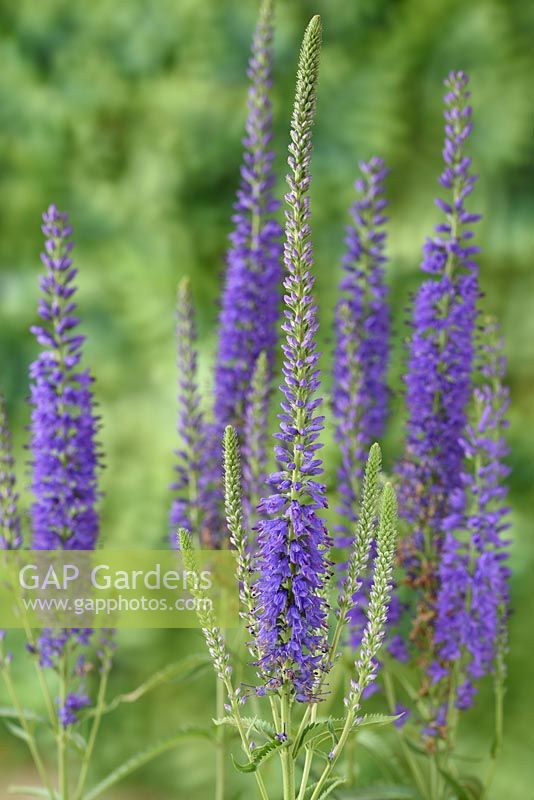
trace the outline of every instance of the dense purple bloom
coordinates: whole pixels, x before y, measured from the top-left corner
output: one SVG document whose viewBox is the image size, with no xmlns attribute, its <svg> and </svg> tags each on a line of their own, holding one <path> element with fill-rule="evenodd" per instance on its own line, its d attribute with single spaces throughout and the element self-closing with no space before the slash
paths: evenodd
<svg viewBox="0 0 534 800">
<path fill-rule="evenodd" d="M 82 693 L 77 694 L 73 693 L 69 693 L 65 699 L 64 703 L 58 703 L 59 707 L 59 717 L 62 727 L 68 727 L 78 722 L 78 713 L 85 708 L 91 705 L 91 701 L 87 695 Z"/>
<path fill-rule="evenodd" d="M 84 337 L 77 332 L 78 323 L 73 298 L 76 290 L 73 282 L 77 272 L 69 256 L 73 246 L 70 240 L 71 230 L 65 214 L 50 206 L 43 216 L 43 232 L 46 236 L 44 252 L 40 255 L 47 270 L 41 280 L 42 296 L 38 312 L 44 324 L 31 328 L 43 350 L 30 368 L 32 413 L 31 422 L 32 484 L 35 500 L 32 506 L 33 543 L 34 549 L 93 549 L 98 535 L 99 524 L 96 504 L 98 499 L 97 474 L 99 455 L 95 439 L 99 423 L 94 411 L 91 387 L 93 380 L 89 372 L 80 368 Z"/>
<path fill-rule="evenodd" d="M 17 549 L 21 546 L 22 542 L 20 519 L 18 508 L 18 495 L 16 488 L 13 453 L 4 397 L 0 394 L 0 549 L 8 550 Z"/>
<path fill-rule="evenodd" d="M 90 550 L 95 547 L 99 530 L 99 522 L 96 506 L 98 499 L 97 473 L 100 466 L 100 455 L 96 441 L 98 419 L 95 414 L 91 388 L 93 380 L 89 372 L 80 367 L 84 337 L 77 332 L 79 322 L 73 298 L 76 290 L 74 281 L 77 271 L 72 265 L 70 254 L 72 247 L 67 215 L 51 205 L 44 214 L 42 230 L 46 237 L 44 251 L 41 256 L 46 270 L 40 282 L 43 295 L 39 305 L 39 314 L 44 324 L 31 328 L 43 350 L 30 368 L 32 413 L 31 420 L 32 488 L 35 498 L 31 511 L 34 549 Z M 76 646 L 87 644 L 91 630 L 65 631 L 44 630 L 37 641 L 37 653 L 42 666 L 55 667 L 68 644 L 73 650 Z M 85 695 L 73 694 L 59 714 L 63 724 L 71 724 L 75 719 L 76 704 L 87 705 Z"/>
<path fill-rule="evenodd" d="M 287 195 L 285 259 L 286 263 L 284 329 L 285 337 L 280 431 L 276 436 L 279 442 L 274 451 L 282 468 L 268 479 L 275 492 L 261 501 L 258 510 L 263 516 L 258 525 L 259 556 L 257 563 L 259 575 L 255 588 L 257 599 L 257 644 L 261 656 L 259 664 L 269 688 L 283 683 L 294 687 L 297 699 L 303 700 L 313 696 L 326 645 L 327 627 L 327 606 L 322 591 L 329 567 L 326 555 L 329 539 L 323 520 L 317 514 L 326 505 L 325 486 L 316 480 L 323 470 L 321 459 L 317 455 L 324 418 L 316 414 L 321 401 L 316 395 L 320 384 L 315 336 L 317 331 L 316 310 L 313 299 L 312 254 L 308 189 L 310 181 L 311 131 L 315 109 L 321 31 L 318 18 L 314 18 L 308 27 L 301 52 L 289 150 L 289 191 Z"/>
<path fill-rule="evenodd" d="M 476 178 L 470 173 L 471 159 L 465 155 L 465 144 L 472 128 L 467 76 L 462 72 L 450 73 L 447 81 L 444 168 L 439 181 L 450 194 L 450 199 L 436 201 L 447 220 L 436 227 L 436 233 L 423 247 L 422 270 L 431 276 L 421 286 L 414 299 L 406 385 L 406 400 L 409 414 L 405 457 L 401 465 L 400 498 L 401 513 L 412 525 L 413 534 L 402 542 L 402 558 L 410 581 L 423 596 L 418 606 L 420 614 L 415 623 L 415 641 L 420 623 L 426 640 L 425 629 L 432 612 L 437 576 L 437 563 L 444 539 L 443 521 L 450 512 L 450 500 L 459 486 L 464 454 L 461 442 L 466 423 L 466 408 L 472 391 L 473 343 L 479 293 L 477 264 L 474 258 L 479 249 L 471 243 L 473 234 L 470 225 L 480 218 L 466 210 L 465 201 L 473 189 Z"/>
<path fill-rule="evenodd" d="M 274 180 L 273 165 L 274 156 L 270 146 L 272 135 L 272 112 L 270 94 L 272 79 L 272 41 L 273 35 L 272 2 L 264 2 L 253 42 L 248 74 L 251 82 L 248 98 L 248 111 L 241 178 L 233 220 L 235 225 L 227 258 L 227 270 L 220 317 L 219 344 L 215 375 L 215 416 L 217 433 L 217 458 L 223 430 L 228 423 L 241 432 L 252 374 L 260 353 L 265 352 L 272 368 L 277 340 L 276 325 L 279 313 L 281 266 L 280 227 L 272 217 L 278 206 L 272 194 Z"/>
<path fill-rule="evenodd" d="M 435 638 L 440 658 L 444 661 L 462 661 L 469 676 L 458 693 L 457 704 L 462 709 L 469 705 L 474 693 L 471 681 L 492 671 L 495 660 L 497 643 L 508 603 L 508 574 L 505 532 L 508 526 L 505 519 L 507 513 L 505 479 L 509 471 L 504 461 L 508 452 L 504 435 L 507 425 L 506 415 L 509 403 L 509 393 L 502 381 L 505 370 L 505 361 L 502 354 L 502 343 L 496 338 L 494 325 L 483 328 L 481 336 L 482 384 L 474 390 L 474 415 L 461 442 L 467 464 L 461 473 L 461 487 L 456 492 L 456 509 L 445 519 L 446 536 L 440 567 L 440 586 L 436 607 Z"/>
<path fill-rule="evenodd" d="M 355 184 L 359 197 L 351 208 L 352 222 L 347 228 L 346 251 L 343 263 L 344 273 L 340 285 L 340 299 L 336 308 L 335 323 L 336 344 L 334 356 L 333 411 L 336 422 L 336 437 L 341 453 L 341 464 L 338 474 L 338 488 L 341 504 L 339 510 L 342 519 L 335 545 L 344 549 L 352 543 L 362 469 L 370 447 L 383 433 L 388 406 L 387 370 L 390 326 L 387 290 L 384 279 L 385 217 L 383 213 L 386 203 L 383 184 L 387 171 L 382 160 L 376 157 L 360 164 L 362 176 Z M 369 589 L 369 579 L 364 579 L 356 596 L 351 614 L 352 639 L 358 645 L 366 622 L 365 599 Z"/>
<path fill-rule="evenodd" d="M 171 488 L 177 493 L 173 500 L 170 517 L 172 545 L 177 546 L 177 531 L 181 527 L 199 538 L 199 542 L 205 545 L 210 543 L 210 531 L 212 524 L 209 514 L 213 505 L 212 490 L 209 485 L 209 473 L 207 465 L 209 430 L 202 411 L 198 379 L 196 344 L 197 335 L 193 309 L 188 282 L 182 281 L 178 287 L 176 323 L 178 386 L 178 431 L 180 439 L 180 449 L 176 451 L 178 462 L 175 467 L 177 479 Z"/>
</svg>

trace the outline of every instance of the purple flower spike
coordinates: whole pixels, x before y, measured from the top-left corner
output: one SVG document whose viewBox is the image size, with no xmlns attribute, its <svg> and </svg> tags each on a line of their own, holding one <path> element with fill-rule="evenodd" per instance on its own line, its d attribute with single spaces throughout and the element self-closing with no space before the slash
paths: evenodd
<svg viewBox="0 0 534 800">
<path fill-rule="evenodd" d="M 35 498 L 32 508 L 33 544 L 34 549 L 93 549 L 98 535 L 99 525 L 96 503 L 98 499 L 97 478 L 99 454 L 95 440 L 99 422 L 94 412 L 91 388 L 93 379 L 88 371 L 80 369 L 84 337 L 77 332 L 79 320 L 75 315 L 76 306 L 72 299 L 76 290 L 73 282 L 77 272 L 69 256 L 73 246 L 70 240 L 71 231 L 66 214 L 51 206 L 43 216 L 43 232 L 46 238 L 44 251 L 41 255 L 46 270 L 41 280 L 42 298 L 38 309 L 43 325 L 33 327 L 32 331 L 41 347 L 41 353 L 30 369 L 32 414 L 31 418 L 32 488 Z"/>
<path fill-rule="evenodd" d="M 445 661 L 461 661 L 466 667 L 468 676 L 458 693 L 457 706 L 463 709 L 470 705 L 475 692 L 470 682 L 493 671 L 499 639 L 508 605 L 508 590 L 507 541 L 504 536 L 508 526 L 505 519 L 507 513 L 505 480 L 509 470 L 505 463 L 508 450 L 504 436 L 507 426 L 506 416 L 509 404 L 509 392 L 503 381 L 506 364 L 502 352 L 502 344 L 494 323 L 488 323 L 481 331 L 481 385 L 475 389 L 473 421 L 469 424 L 461 442 L 467 465 L 461 474 L 462 488 L 458 493 L 464 495 L 457 504 L 462 511 L 453 513 L 445 519 L 446 536 L 440 569 L 440 586 L 436 606 L 435 638 L 440 657 Z"/>
<path fill-rule="evenodd" d="M 22 541 L 20 519 L 18 508 L 18 497 L 14 472 L 14 463 L 11 440 L 4 397 L 0 393 L 0 549 L 9 550 L 20 548 Z"/>
<path fill-rule="evenodd" d="M 340 298 L 336 310 L 335 323 L 336 343 L 334 356 L 333 412 L 336 422 L 336 437 L 341 453 L 341 464 L 338 474 L 341 522 L 335 545 L 345 549 L 352 544 L 362 473 L 362 468 L 372 443 L 382 436 L 387 415 L 389 394 L 387 383 L 390 325 L 387 289 L 384 280 L 385 215 L 384 180 L 387 174 L 383 160 L 376 157 L 359 165 L 362 175 L 355 186 L 359 196 L 351 210 L 352 222 L 347 228 L 346 253 L 343 263 L 344 274 L 340 284 Z M 367 620 L 365 609 L 370 580 L 364 579 L 355 599 L 351 619 L 353 645 L 358 646 Z"/>
<path fill-rule="evenodd" d="M 472 128 L 467 76 L 463 72 L 451 73 L 446 81 L 445 142 L 444 154 L 445 168 L 439 181 L 451 196 L 445 201 L 439 198 L 438 206 L 445 212 L 446 221 L 437 226 L 435 236 L 427 241 L 423 249 L 422 270 L 431 276 L 421 286 L 414 299 L 406 387 L 406 400 L 409 412 L 405 458 L 400 467 L 400 506 L 402 515 L 412 524 L 413 535 L 404 539 L 401 545 L 401 556 L 411 581 L 424 592 L 414 638 L 426 640 L 425 628 L 432 613 L 437 575 L 437 563 L 444 539 L 443 521 L 451 510 L 451 501 L 461 481 L 463 451 L 461 440 L 466 423 L 466 408 L 472 392 L 473 342 L 479 293 L 477 264 L 474 258 L 479 249 L 471 243 L 473 234 L 470 226 L 480 217 L 465 210 L 465 201 L 472 191 L 476 178 L 470 173 L 471 159 L 465 155 L 465 145 Z M 423 630 L 416 630 L 420 622 Z"/>
<path fill-rule="evenodd" d="M 316 456 L 321 446 L 318 440 L 323 427 L 323 417 L 316 415 L 320 400 L 316 395 L 320 384 L 315 336 L 317 330 L 316 311 L 313 299 L 312 254 L 308 190 L 310 181 L 311 133 L 315 109 L 321 33 L 320 19 L 316 16 L 307 28 L 301 52 L 289 150 L 289 191 L 287 195 L 285 261 L 287 273 L 284 283 L 285 320 L 283 326 L 285 337 L 280 431 L 275 437 L 280 441 L 274 452 L 282 468 L 268 479 L 275 493 L 261 501 L 257 509 L 263 517 L 258 524 L 259 556 L 257 562 L 259 575 L 255 588 L 257 600 L 257 637 L 261 673 L 268 688 L 280 686 L 280 681 L 293 689 L 297 700 L 306 700 L 313 696 L 326 645 L 327 627 L 327 606 L 322 592 L 330 568 L 325 554 L 330 543 L 324 523 L 317 512 L 326 506 L 325 487 L 316 480 L 323 470 L 321 459 Z"/>
<path fill-rule="evenodd" d="M 271 369 L 275 355 L 280 298 L 281 264 L 280 227 L 272 218 L 279 205 L 273 197 L 272 190 L 274 182 L 273 163 L 274 155 L 270 147 L 272 136 L 272 110 L 270 96 L 272 80 L 273 5 L 271 0 L 263 3 L 253 42 L 248 74 L 250 81 L 243 162 L 233 221 L 235 225 L 227 258 L 227 270 L 220 317 L 219 344 L 215 375 L 215 416 L 217 432 L 215 448 L 219 459 L 222 432 L 229 423 L 241 434 L 251 378 L 258 358 L 264 351 Z"/>
</svg>

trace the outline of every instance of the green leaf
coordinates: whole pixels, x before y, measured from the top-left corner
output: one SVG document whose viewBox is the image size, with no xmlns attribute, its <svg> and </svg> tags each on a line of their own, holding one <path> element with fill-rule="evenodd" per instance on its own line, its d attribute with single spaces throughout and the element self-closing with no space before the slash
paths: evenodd
<svg viewBox="0 0 534 800">
<path fill-rule="evenodd" d="M 401 715 L 367 714 L 357 722 L 355 727 L 360 728 L 373 726 L 378 727 L 389 725 L 399 719 Z"/>
<path fill-rule="evenodd" d="M 168 682 L 182 682 L 198 676 L 204 670 L 211 666 L 210 654 L 200 653 L 191 655 L 170 664 L 157 672 L 133 691 L 116 696 L 106 707 L 103 713 L 107 714 L 113 711 L 122 704 L 130 704 L 136 702 L 146 694 L 161 685 Z M 97 712 L 93 708 L 87 716 L 92 716 Z"/>
<path fill-rule="evenodd" d="M 317 800 L 323 800 L 332 794 L 331 793 L 346 783 L 345 779 L 339 778 L 329 778 L 325 783 L 322 791 Z M 316 783 L 307 788 L 305 795 L 305 800 L 310 800 L 317 787 L 318 783 L 317 781 Z"/>
<path fill-rule="evenodd" d="M 250 730 L 270 738 L 276 737 L 276 728 L 269 722 L 259 718 L 252 718 L 244 717 L 242 720 L 246 728 Z M 229 726 L 237 729 L 237 724 L 234 718 L 229 716 L 217 719 L 212 719 L 215 726 Z"/>
<path fill-rule="evenodd" d="M 19 719 L 19 715 L 18 711 L 14 708 L 8 707 L 0 707 L 0 719 Z M 39 715 L 34 711 L 27 709 L 23 709 L 23 713 L 25 720 L 30 721 L 42 722 L 45 720 Z"/>
<path fill-rule="evenodd" d="M 360 789 L 348 790 L 341 795 L 348 800 L 416 800 L 417 796 L 413 790 L 408 787 L 400 785 L 383 784 Z"/>
<path fill-rule="evenodd" d="M 440 773 L 443 777 L 448 785 L 453 789 L 458 799 L 459 800 L 477 800 L 477 795 L 473 793 L 469 787 L 460 779 L 458 779 L 447 770 L 441 767 L 438 767 Z"/>
<path fill-rule="evenodd" d="M 8 787 L 8 794 L 17 794 L 43 798 L 47 798 L 47 800 L 50 800 L 50 796 L 49 791 L 41 787 L 25 786 L 17 786 L 16 785 Z"/>
<path fill-rule="evenodd" d="M 184 738 L 193 737 L 212 738 L 210 731 L 205 728 L 192 726 L 184 728 L 172 736 L 137 754 L 118 767 L 92 789 L 84 796 L 84 800 L 94 800 L 99 797 L 130 774 L 159 756 L 175 748 Z"/>
<path fill-rule="evenodd" d="M 29 736 L 24 729 L 17 725 L 13 723 L 6 721 L 5 723 L 6 727 L 13 736 L 27 743 L 31 740 Z"/>
<path fill-rule="evenodd" d="M 287 742 L 274 738 L 252 752 L 250 761 L 248 763 L 242 764 L 238 762 L 231 756 L 235 767 L 239 772 L 246 773 L 251 773 L 256 771 L 260 764 L 270 757 L 277 750 L 281 747 L 287 746 Z"/>
</svg>

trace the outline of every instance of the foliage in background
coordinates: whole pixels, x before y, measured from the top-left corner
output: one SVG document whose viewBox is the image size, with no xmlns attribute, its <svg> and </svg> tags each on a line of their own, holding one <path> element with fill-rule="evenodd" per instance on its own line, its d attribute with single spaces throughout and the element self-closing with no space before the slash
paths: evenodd
<svg viewBox="0 0 534 800">
<path fill-rule="evenodd" d="M 230 0 L 165 0 L 149 5 L 139 0 L 98 0 L 89 7 L 60 0 L 23 1 L 0 8 L 0 52 L 4 71 L 0 83 L 0 177 L 3 200 L 0 209 L 0 349 L 2 379 L 19 445 L 29 416 L 24 403 L 27 367 L 37 351 L 26 331 L 34 321 L 40 233 L 36 221 L 51 197 L 70 210 L 78 231 L 83 307 L 90 363 L 98 364 L 98 397 L 105 422 L 103 441 L 107 456 L 103 533 L 107 544 L 160 543 L 166 538 L 167 486 L 172 474 L 175 378 L 172 328 L 175 285 L 181 274 L 191 274 L 196 305 L 201 307 L 202 370 L 209 364 L 230 205 L 237 182 L 246 89 L 245 60 L 257 6 Z M 278 167 L 283 158 L 294 65 L 294 44 L 311 13 L 321 12 L 326 30 L 312 193 L 319 298 L 325 331 L 330 327 L 344 228 L 356 162 L 376 151 L 389 162 L 392 225 L 390 276 L 398 331 L 410 290 L 416 285 L 421 240 L 440 214 L 430 203 L 439 162 L 440 101 L 438 87 L 451 67 L 469 70 L 476 99 L 477 126 L 472 148 L 484 221 L 480 226 L 482 286 L 489 306 L 505 324 L 514 412 L 512 420 L 512 487 L 515 506 L 526 512 L 534 439 L 533 412 L 529 394 L 533 379 L 534 318 L 532 314 L 534 231 L 532 110 L 528 103 L 533 69 L 534 7 L 519 0 L 427 0 L 286 1 L 278 12 L 276 112 Z M 530 785 L 525 767 L 529 735 L 527 704 L 519 682 L 529 651 L 529 563 L 533 549 L 524 533 L 517 538 L 511 668 L 508 702 L 508 746 L 499 790 L 522 798 Z M 118 681 L 132 684 L 154 664 L 145 634 L 128 640 L 118 661 Z M 185 748 L 172 770 L 191 765 L 182 781 L 190 796 L 203 797 L 202 751 Z M 110 761 L 116 736 L 143 738 L 158 725 L 158 708 L 155 702 L 141 727 L 124 724 L 109 731 Z M 150 647 L 185 648 L 188 640 L 164 634 L 150 637 Z M 192 699 L 169 690 L 160 702 L 192 711 Z M 472 735 L 486 721 L 481 709 L 472 715 Z M 515 525 L 528 532 L 520 516 Z"/>
</svg>

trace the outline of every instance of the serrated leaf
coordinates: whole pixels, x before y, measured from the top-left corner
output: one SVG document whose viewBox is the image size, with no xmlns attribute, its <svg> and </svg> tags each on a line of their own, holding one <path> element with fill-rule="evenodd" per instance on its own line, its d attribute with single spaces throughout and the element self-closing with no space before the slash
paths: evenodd
<svg viewBox="0 0 534 800">
<path fill-rule="evenodd" d="M 400 715 L 368 714 L 361 718 L 356 724 L 357 728 L 369 727 L 371 726 L 380 727 L 392 724 L 403 715 Z"/>
<path fill-rule="evenodd" d="M 159 756 L 173 749 L 185 738 L 193 737 L 212 738 L 209 730 L 201 727 L 192 726 L 183 729 L 174 735 L 137 754 L 115 769 L 84 796 L 84 800 L 94 800 L 99 797 L 130 774 Z"/>
<path fill-rule="evenodd" d="M 271 723 L 259 718 L 255 718 L 243 717 L 242 720 L 246 728 L 253 730 L 257 733 L 262 734 L 270 738 L 276 737 L 276 729 Z M 228 716 L 218 719 L 212 719 L 215 726 L 229 726 L 237 729 L 237 724 L 234 718 Z"/>
<path fill-rule="evenodd" d="M 341 778 L 330 778 L 326 781 L 322 791 L 317 800 L 324 800 L 332 794 L 331 793 L 346 783 L 345 779 Z M 318 785 L 318 781 L 307 788 L 305 795 L 305 800 L 310 800 Z"/>
<path fill-rule="evenodd" d="M 256 771 L 259 766 L 281 747 L 287 746 L 287 742 L 275 738 L 270 740 L 260 747 L 252 751 L 250 760 L 248 763 L 242 764 L 238 762 L 231 756 L 235 767 L 239 772 L 246 773 L 251 773 Z"/>
</svg>

